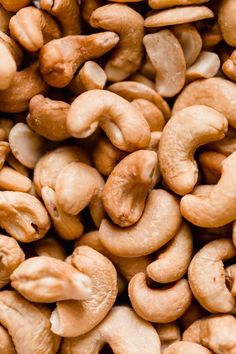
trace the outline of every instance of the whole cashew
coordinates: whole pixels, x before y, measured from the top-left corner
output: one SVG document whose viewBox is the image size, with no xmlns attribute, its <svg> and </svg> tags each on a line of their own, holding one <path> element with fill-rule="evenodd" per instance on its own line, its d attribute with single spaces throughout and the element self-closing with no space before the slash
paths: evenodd
<svg viewBox="0 0 236 354">
<path fill-rule="evenodd" d="M 15 348 L 11 338 L 7 331 L 4 327 L 0 325 L 0 349 L 2 353 L 7 354 L 16 354 Z"/>
<path fill-rule="evenodd" d="M 37 256 L 46 256 L 55 258 L 64 261 L 66 257 L 66 252 L 59 240 L 51 237 L 46 237 L 34 243 L 34 251 L 36 252 Z"/>
<path fill-rule="evenodd" d="M 236 5 L 234 0 L 225 0 L 223 1 L 222 1 L 219 7 L 218 14 L 218 22 L 223 38 L 227 44 L 228 44 L 233 47 L 235 47 L 236 45 L 236 35 L 235 33 L 236 27 L 234 15 L 236 7 L 234 6 Z"/>
<path fill-rule="evenodd" d="M 143 115 L 126 100 L 111 92 L 103 90 L 91 90 L 82 94 L 75 99 L 71 105 L 67 117 L 67 128 L 69 133 L 73 136 L 79 138 L 84 138 L 90 136 L 96 129 L 99 125 L 103 129 L 114 146 L 122 150 L 131 151 L 147 147 L 150 140 L 150 129 Z M 91 105 L 92 101 L 96 104 Z"/>
<path fill-rule="evenodd" d="M 214 354 L 206 348 L 198 344 L 194 343 L 180 341 L 174 343 L 164 350 L 163 354 L 183 354 L 181 353 L 188 354 Z"/>
<path fill-rule="evenodd" d="M 208 0 L 149 0 L 149 2 L 148 3 L 151 8 L 159 10 L 160 9 L 165 9 L 165 8 L 177 6 L 182 5 L 187 5 L 200 4 L 210 1 Z"/>
<path fill-rule="evenodd" d="M 31 1 L 32 0 L 19 0 L 15 1 L 11 0 L 1 0 L 0 2 L 3 7 L 8 11 L 11 11 L 16 12 L 20 10 L 22 8 L 28 5 Z"/>
<path fill-rule="evenodd" d="M 159 249 L 173 238 L 181 224 L 181 218 L 178 200 L 174 196 L 163 190 L 160 189 L 151 191 L 147 199 L 145 209 L 141 218 L 136 224 L 126 229 L 121 228 L 104 219 L 101 224 L 99 231 L 99 236 L 102 243 L 112 254 L 122 257 L 137 257 L 147 255 Z M 167 219 L 169 223 L 165 223 Z"/>
<path fill-rule="evenodd" d="M 207 184 L 216 184 L 218 181 L 221 175 L 222 167 L 222 163 L 226 157 L 225 155 L 214 151 L 204 151 L 206 152 L 202 152 L 199 156 L 199 161 Z"/>
<path fill-rule="evenodd" d="M 182 315 L 191 304 L 192 294 L 188 284 L 187 280 L 183 279 L 179 280 L 175 283 L 167 288 L 157 289 L 152 289 L 147 286 L 146 281 L 146 277 L 144 273 L 138 273 L 130 280 L 128 290 L 129 296 L 132 306 L 137 314 L 144 319 L 152 322 L 163 323 L 167 323 L 175 320 L 182 316 Z"/>
<path fill-rule="evenodd" d="M 183 195 L 192 191 L 198 179 L 198 168 L 193 156 L 196 148 L 212 141 L 219 140 L 223 138 L 227 129 L 228 124 L 226 119 L 223 115 L 209 107 L 200 105 L 188 107 L 176 113 L 169 121 L 164 128 L 159 145 L 159 158 L 161 171 L 165 182 L 174 192 Z"/>
</svg>

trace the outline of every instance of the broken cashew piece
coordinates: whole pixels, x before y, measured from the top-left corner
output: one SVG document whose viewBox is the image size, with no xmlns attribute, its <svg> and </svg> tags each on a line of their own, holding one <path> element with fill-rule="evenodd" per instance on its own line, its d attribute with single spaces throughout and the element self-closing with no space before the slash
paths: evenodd
<svg viewBox="0 0 236 354">
<path fill-rule="evenodd" d="M 193 65 L 192 65 L 187 69 L 186 76 L 186 82 L 189 82 L 194 80 L 201 79 L 206 78 L 204 79 L 210 78 L 215 76 L 220 68 L 221 64 L 219 57 L 216 53 L 214 53 L 207 51 L 202 51 Z"/>
<path fill-rule="evenodd" d="M 213 354 L 212 352 L 203 346 L 199 344 L 182 341 L 180 341 L 172 344 L 166 349 L 164 350 L 163 354 L 183 354 L 181 353 L 188 354 Z"/>
<path fill-rule="evenodd" d="M 158 9 L 156 10 L 163 9 L 170 7 L 185 5 L 191 5 L 200 4 L 210 1 L 208 0 L 149 0 L 148 5 L 153 9 Z"/>
</svg>

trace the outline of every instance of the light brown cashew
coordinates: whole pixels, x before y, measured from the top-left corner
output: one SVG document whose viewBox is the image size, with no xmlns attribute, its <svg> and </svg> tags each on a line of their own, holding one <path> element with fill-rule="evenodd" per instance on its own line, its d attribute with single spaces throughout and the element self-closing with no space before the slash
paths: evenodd
<svg viewBox="0 0 236 354">
<path fill-rule="evenodd" d="M 157 282 L 162 283 L 166 283 L 173 282 L 182 278 L 186 272 L 192 258 L 193 248 L 193 241 L 191 231 L 187 224 L 184 223 L 173 239 L 164 247 L 164 249 L 159 251 L 156 260 L 148 265 L 147 270 L 147 275 L 152 279 Z"/>
<path fill-rule="evenodd" d="M 104 211 L 102 201 L 102 194 L 104 186 L 104 181 L 102 177 L 96 169 L 81 162 L 72 162 L 62 169 L 57 178 L 55 187 L 56 197 L 59 207 L 68 214 L 76 215 L 80 213 L 85 207 L 89 206 L 91 216 L 97 226 L 99 226 L 104 215 Z"/>
<path fill-rule="evenodd" d="M 50 329 L 50 324 L 47 313 L 48 309 L 42 305 L 40 308 L 36 305 L 26 300 L 14 291 L 0 291 L 0 322 L 8 331 L 14 344 L 17 354 L 56 354 L 57 350 L 55 344 L 54 336 Z"/>
<path fill-rule="evenodd" d="M 85 300 L 89 298 L 91 294 L 92 283 L 90 278 L 81 272 L 79 272 L 69 264 L 54 258 L 46 256 L 40 256 L 34 257 L 28 259 L 19 265 L 13 272 L 10 277 L 11 281 L 11 286 L 29 301 L 43 303 L 50 303 L 65 300 Z"/>
<path fill-rule="evenodd" d="M 179 280 L 169 287 L 160 289 L 152 289 L 147 286 L 146 281 L 146 277 L 144 273 L 138 273 L 133 277 L 129 283 L 128 292 L 132 306 L 137 314 L 144 319 L 152 322 L 163 323 L 167 323 L 175 320 L 182 316 L 182 315 L 190 305 L 192 296 L 187 280 L 183 279 Z"/>
<path fill-rule="evenodd" d="M 67 338 L 63 340 L 61 351 L 61 354 L 76 354 L 80 353 L 93 354 L 99 354 L 101 349 L 107 341 L 114 353 L 125 354 L 161 354 L 160 341 L 157 333 L 151 324 L 138 317 L 132 309 L 126 306 L 115 306 L 101 324 L 92 331 L 85 335 L 75 338 Z"/>
<path fill-rule="evenodd" d="M 223 39 L 222 36 L 219 26 L 217 22 L 214 22 L 213 25 L 211 25 L 201 32 L 201 35 L 204 49 L 208 50 L 219 44 L 222 40 Z"/>
<path fill-rule="evenodd" d="M 177 112 L 169 121 L 164 128 L 159 145 L 159 158 L 161 171 L 165 182 L 175 193 L 182 195 L 186 194 L 192 191 L 198 179 L 198 170 L 196 161 L 194 159 L 195 150 L 200 146 L 213 141 L 222 139 L 224 136 L 228 126 L 226 118 L 221 114 L 210 107 L 198 105 L 189 107 Z"/>
<path fill-rule="evenodd" d="M 213 354 L 213 352 L 212 352 L 206 348 L 198 344 L 188 342 L 180 341 L 175 343 L 174 343 L 164 350 L 163 354 L 206 354 Z"/>
<path fill-rule="evenodd" d="M 46 11 L 57 18 L 62 28 L 63 36 L 80 34 L 81 29 L 80 28 L 80 9 L 78 1 L 74 0 L 40 0 L 40 5 L 41 9 Z"/>
<path fill-rule="evenodd" d="M 70 105 L 67 103 L 62 101 L 52 100 L 41 95 L 36 95 L 30 100 L 29 105 L 29 114 L 26 119 L 29 126 L 32 129 L 38 134 L 50 140 L 55 141 L 60 141 L 66 139 L 70 137 L 70 135 L 67 131 L 66 124 L 66 119 L 67 115 Z"/>
<path fill-rule="evenodd" d="M 173 114 L 180 110 L 189 106 L 196 105 L 205 105 L 210 107 L 218 111 L 224 115 L 227 119 L 230 125 L 236 128 L 236 103 L 235 99 L 236 91 L 236 84 L 228 80 L 221 78 L 212 78 L 208 79 L 198 80 L 195 82 L 191 83 L 185 87 L 176 100 L 173 109 Z"/>
<path fill-rule="evenodd" d="M 97 8 L 92 14 L 89 21 L 93 27 L 116 32 L 119 35 L 120 41 L 116 49 L 115 48 L 112 56 L 108 61 L 105 67 L 106 74 L 109 81 L 117 82 L 125 79 L 139 68 L 141 64 L 143 53 L 142 41 L 144 33 L 143 18 L 139 13 L 135 11 L 130 7 L 124 4 L 110 4 Z"/>
<path fill-rule="evenodd" d="M 39 59 L 40 65 L 40 69 L 45 81 L 52 86 L 61 88 L 66 86 L 69 84 L 78 68 L 86 61 L 101 56 L 113 48 L 118 43 L 119 39 L 118 35 L 113 32 L 107 32 L 97 33 L 89 35 L 79 36 L 81 35 L 68 36 L 55 40 L 49 42 L 41 48 Z"/>
<path fill-rule="evenodd" d="M 230 290 L 232 295 L 235 297 L 236 297 L 236 264 L 232 264 L 234 265 L 228 266 L 225 270 L 226 282 L 227 286 Z"/>
<path fill-rule="evenodd" d="M 234 47 L 236 46 L 236 36 L 235 32 L 236 30 L 236 26 L 234 14 L 236 9 L 236 4 L 234 0 L 225 0 L 220 3 L 220 4 L 218 12 L 218 23 L 220 27 L 224 41 L 231 46 Z"/>
<path fill-rule="evenodd" d="M 225 137 L 222 140 L 208 144 L 207 148 L 208 148 L 224 155 L 227 156 L 231 155 L 232 153 L 236 151 L 236 130 L 230 127 Z"/>
<path fill-rule="evenodd" d="M 0 31 L 5 32 L 3 33 L 8 33 L 9 29 L 9 23 L 10 19 L 13 15 L 14 14 L 8 11 L 1 5 L 0 6 Z"/>
<path fill-rule="evenodd" d="M 155 86 L 154 82 L 147 77 L 142 74 L 138 72 L 137 72 L 132 75 L 131 75 L 129 79 L 132 81 L 138 82 L 142 84 L 144 84 L 151 88 L 155 90 Z"/>
<path fill-rule="evenodd" d="M 174 196 L 163 190 L 160 189 L 151 191 L 147 199 L 145 209 L 143 214 L 139 221 L 134 225 L 126 229 L 121 228 L 104 219 L 101 224 L 99 231 L 99 236 L 102 243 L 112 254 L 122 257 L 137 257 L 147 255 L 159 249 L 171 239 L 173 238 L 181 224 L 181 218 L 178 201 Z M 169 223 L 165 223 L 167 219 Z"/>
<path fill-rule="evenodd" d="M 195 297 L 201 305 L 209 311 L 215 313 L 219 312 L 223 313 L 230 312 L 233 308 L 235 304 L 234 298 L 226 286 L 225 281 L 225 275 L 223 261 L 231 258 L 236 255 L 236 251 L 231 240 L 227 239 L 220 239 L 211 242 L 204 246 L 194 257 L 189 267 L 188 276 L 190 287 Z"/>
<path fill-rule="evenodd" d="M 9 154 L 10 150 L 10 146 L 8 142 L 0 141 L 0 168 L 1 170 L 4 164 L 8 154 Z"/>
<path fill-rule="evenodd" d="M 236 81 L 236 51 L 234 50 L 229 58 L 223 63 L 222 68 L 223 71 L 225 75 L 231 79 L 231 80 Z"/>
<path fill-rule="evenodd" d="M 30 179 L 18 172 L 11 168 L 7 166 L 4 166 L 0 171 L 0 190 L 6 190 L 24 192 L 29 192 L 32 187 L 32 184 Z"/>
<path fill-rule="evenodd" d="M 161 348 L 162 352 L 173 343 L 174 343 L 177 341 L 181 340 L 181 335 L 179 326 L 177 322 L 169 322 L 171 323 L 155 324 L 155 328 L 159 336 L 161 343 Z"/>
<path fill-rule="evenodd" d="M 4 327 L 0 325 L 0 350 L 2 353 L 9 354 L 16 354 L 15 348 L 11 338 L 7 331 Z"/>
<path fill-rule="evenodd" d="M 144 26 L 149 28 L 150 27 L 159 27 L 168 26 L 187 23 L 201 20 L 206 19 L 213 18 L 214 14 L 208 7 L 204 6 L 185 6 L 187 7 L 181 6 L 183 7 L 178 7 L 170 9 L 163 10 L 156 13 L 146 18 L 144 22 Z"/>
<path fill-rule="evenodd" d="M 1 78 L 0 85 L 0 90 L 4 90 L 8 89 L 12 82 L 16 74 L 17 68 L 16 63 L 11 53 L 8 48 L 4 44 L 0 42 L 0 80 Z"/>
<path fill-rule="evenodd" d="M 210 1 L 208 0 L 149 0 L 149 2 L 148 3 L 151 8 L 156 9 L 164 9 L 170 7 L 185 5 L 189 5 L 200 4 Z"/>
<path fill-rule="evenodd" d="M 17 240 L 23 242 L 31 242 L 44 237 L 44 236 L 50 227 L 50 220 L 46 210 L 40 201 L 36 198 L 27 193 L 7 191 L 3 191 L 5 192 L 0 192 L 0 224 L 2 228 L 6 230 L 8 234 L 15 238 Z"/>
<path fill-rule="evenodd" d="M 82 235 L 84 228 L 79 215 L 72 215 L 64 212 L 62 208 L 58 204 L 56 194 L 52 188 L 44 186 L 41 191 L 42 198 L 48 212 L 51 218 L 54 227 L 57 233 L 62 239 L 69 240 L 77 239 Z"/>
<path fill-rule="evenodd" d="M 79 271 L 89 276 L 92 282 L 92 292 L 88 300 L 78 301 L 62 301 L 58 302 L 56 308 L 53 312 L 51 317 L 52 331 L 64 337 L 74 337 L 82 335 L 90 331 L 103 320 L 114 304 L 117 294 L 117 276 L 115 268 L 109 260 L 101 254 L 89 247 L 85 246 L 80 246 L 75 249 L 70 260 L 72 265 Z"/>
<path fill-rule="evenodd" d="M 167 97 L 173 97 L 183 88 L 185 81 L 186 68 L 186 64 L 184 54 L 181 46 L 179 42 L 170 30 L 164 30 L 159 32 L 145 35 L 143 42 L 148 55 L 156 71 L 156 89 L 158 93 L 162 96 Z"/>
<path fill-rule="evenodd" d="M 145 202 L 149 191 L 153 188 L 160 178 L 160 174 L 158 166 L 157 155 L 154 151 L 140 150 L 126 156 L 113 170 L 109 176 L 104 187 L 102 198 L 105 210 L 114 223 L 122 227 L 131 226 L 139 220 L 145 207 Z"/>
<path fill-rule="evenodd" d="M 16 159 L 12 153 L 9 153 L 6 158 L 6 162 L 16 171 L 22 175 L 28 177 L 29 177 L 29 170 Z"/>
<path fill-rule="evenodd" d="M 186 82 L 188 82 L 199 79 L 208 78 L 214 77 L 217 73 L 221 65 L 221 63 L 219 57 L 216 53 L 214 53 L 207 51 L 202 51 L 193 65 L 192 65 L 187 69 L 186 76 Z"/>
<path fill-rule="evenodd" d="M 46 256 L 55 258 L 64 261 L 66 257 L 66 252 L 59 240 L 51 237 L 47 237 L 35 242 L 33 246 L 34 248 L 35 253 L 39 256 Z"/>
<path fill-rule="evenodd" d="M 151 130 L 152 131 L 162 131 L 164 127 L 165 124 L 165 120 L 164 116 L 162 112 L 155 104 L 148 100 L 140 98 L 141 99 L 136 99 L 132 101 L 132 103 L 143 115 L 148 123 Z"/>
<path fill-rule="evenodd" d="M 193 224 L 203 227 L 219 227 L 227 224 L 236 219 L 236 210 L 235 206 L 236 196 L 235 189 L 236 181 L 234 177 L 235 176 L 236 160 L 236 151 L 222 162 L 222 174 L 218 183 L 211 188 L 209 195 L 201 196 L 188 194 L 181 199 L 180 207 L 182 215 Z M 221 202 L 219 205 L 219 199 Z"/>
<path fill-rule="evenodd" d="M 46 92 L 48 85 L 44 81 L 41 76 L 39 72 L 38 63 L 36 62 L 24 69 L 20 71 L 15 74 L 8 89 L 0 92 L 0 111 L 10 113 L 22 112 L 28 109 L 29 102 L 32 97 L 38 94 L 42 94 Z"/>
<path fill-rule="evenodd" d="M 222 164 L 223 160 L 227 157 L 225 155 L 214 151 L 204 151 L 206 152 L 202 152 L 199 156 L 199 161 L 207 184 L 216 184 L 218 181 L 221 175 L 222 168 Z"/>
<path fill-rule="evenodd" d="M 148 146 L 150 139 L 150 129 L 143 115 L 126 100 L 111 92 L 103 90 L 91 90 L 82 94 L 75 99 L 71 105 L 67 117 L 67 129 L 72 136 L 79 138 L 84 138 L 90 136 L 96 129 L 99 125 L 104 130 L 113 145 L 122 150 L 131 151 L 144 148 Z M 90 102 L 94 102 L 93 106 Z"/>
</svg>

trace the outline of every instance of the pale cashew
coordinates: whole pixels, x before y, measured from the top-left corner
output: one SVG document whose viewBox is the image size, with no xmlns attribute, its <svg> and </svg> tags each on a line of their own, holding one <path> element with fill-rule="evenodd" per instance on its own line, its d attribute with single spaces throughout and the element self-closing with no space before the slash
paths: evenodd
<svg viewBox="0 0 236 354">
<path fill-rule="evenodd" d="M 100 239 L 105 248 L 107 248 L 112 254 L 123 257 L 137 257 L 147 255 L 159 249 L 173 238 L 181 224 L 181 218 L 178 200 L 174 196 L 163 190 L 160 189 L 151 191 L 147 199 L 146 206 L 143 214 L 139 221 L 134 225 L 126 229 L 121 228 L 104 219 L 101 224 L 99 231 Z M 167 219 L 169 223 L 165 223 Z"/>
<path fill-rule="evenodd" d="M 137 72 L 132 75 L 131 75 L 129 79 L 132 81 L 138 82 L 146 85 L 152 89 L 156 90 L 155 89 L 155 85 L 154 82 L 147 77 L 142 74 L 138 72 Z"/>
<path fill-rule="evenodd" d="M 74 337 L 82 335 L 90 331 L 103 320 L 114 304 L 117 294 L 117 276 L 115 268 L 109 260 L 101 254 L 89 247 L 85 246 L 80 246 L 75 249 L 70 259 L 71 264 L 79 271 L 89 276 L 92 282 L 92 292 L 88 300 L 78 301 L 62 301 L 58 302 L 56 308 L 53 312 L 51 317 L 52 329 L 53 332 L 64 337 Z"/>
<path fill-rule="evenodd" d="M 10 150 L 10 146 L 8 142 L 0 141 L 0 169 L 2 168 L 4 164 L 8 154 L 9 154 Z"/>
<path fill-rule="evenodd" d="M 236 51 L 234 50 L 228 59 L 223 63 L 222 68 L 223 71 L 225 75 L 229 77 L 231 80 L 236 81 Z"/>
<path fill-rule="evenodd" d="M 130 280 L 128 290 L 129 296 L 132 306 L 137 314 L 144 319 L 152 322 L 163 323 L 167 323 L 175 320 L 182 316 L 182 315 L 191 304 L 192 295 L 187 280 L 183 279 L 179 280 L 169 287 L 160 289 L 152 289 L 147 286 L 146 281 L 146 277 L 144 273 L 138 273 Z"/>
<path fill-rule="evenodd" d="M 188 107 L 176 113 L 169 121 L 164 128 L 159 145 L 159 158 L 161 171 L 165 182 L 175 193 L 183 195 L 192 191 L 198 179 L 198 169 L 196 161 L 194 159 L 195 150 L 200 146 L 213 141 L 222 139 L 224 136 L 228 126 L 226 118 L 221 114 L 210 107 L 197 105 L 199 106 L 194 106 Z"/>
<path fill-rule="evenodd" d="M 147 275 L 152 279 L 157 282 L 162 283 L 167 283 L 175 281 L 181 279 L 187 271 L 189 265 L 192 258 L 193 248 L 193 241 L 191 231 L 187 224 L 184 223 L 173 239 L 164 247 L 164 249 L 159 251 L 156 260 L 148 265 L 147 270 Z"/>
<path fill-rule="evenodd" d="M 230 127 L 225 137 L 222 140 L 208 144 L 207 148 L 208 148 L 224 155 L 227 156 L 231 155 L 232 153 L 236 151 L 236 130 Z"/>
<path fill-rule="evenodd" d="M 228 266 L 225 270 L 226 276 L 226 280 L 227 286 L 230 290 L 232 295 L 235 297 L 236 297 L 236 264 L 232 264 L 234 265 Z"/>
<path fill-rule="evenodd" d="M 14 14 L 8 11 L 1 5 L 0 6 L 0 31 L 5 32 L 3 33 L 8 33 L 9 29 L 9 23 L 10 19 L 13 15 Z"/>
<path fill-rule="evenodd" d="M 188 354 L 213 354 L 213 352 L 212 352 L 206 348 L 198 344 L 188 342 L 180 341 L 175 343 L 174 343 L 164 350 L 163 354 L 183 354 L 181 353 Z"/>
<path fill-rule="evenodd" d="M 186 76 L 186 82 L 188 82 L 199 79 L 205 78 L 209 78 L 214 77 L 217 73 L 221 65 L 220 59 L 216 53 L 214 53 L 206 51 L 202 51 L 193 65 L 192 65 L 187 69 Z"/>
<path fill-rule="evenodd" d="M 8 89 L 12 82 L 16 74 L 17 68 L 16 63 L 11 53 L 8 48 L 4 44 L 0 42 L 0 80 L 1 78 L 0 85 L 0 90 L 4 90 Z"/>
<path fill-rule="evenodd" d="M 5 354 L 16 354 L 15 348 L 11 338 L 7 331 L 4 327 L 0 325 L 0 351 Z"/>
<path fill-rule="evenodd" d="M 216 184 L 218 181 L 221 175 L 222 168 L 222 164 L 223 160 L 227 157 L 225 155 L 217 152 L 211 151 L 204 151 L 206 152 L 202 152 L 199 156 L 199 161 L 207 184 Z"/>
<path fill-rule="evenodd" d="M 160 178 L 160 174 L 158 166 L 157 155 L 154 151 L 139 150 L 125 157 L 113 170 L 109 176 L 104 187 L 103 194 L 103 203 L 105 210 L 114 223 L 122 227 L 131 226 L 139 220 L 145 207 L 145 202 L 149 191 L 153 188 Z"/>
<path fill-rule="evenodd" d="M 116 32 L 119 35 L 120 41 L 117 47 L 114 51 L 111 58 L 108 61 L 105 67 L 106 74 L 109 81 L 117 82 L 125 79 L 139 68 L 141 64 L 143 52 L 142 42 L 144 33 L 143 18 L 139 13 L 135 11 L 130 7 L 124 4 L 110 4 L 97 8 L 91 15 L 89 22 L 94 27 Z"/>
<path fill-rule="evenodd" d="M 46 256 L 55 258 L 63 261 L 66 257 L 66 253 L 64 248 L 62 244 L 60 243 L 58 239 L 55 239 L 51 237 L 47 237 L 35 242 L 33 246 L 34 248 L 35 253 L 39 256 Z"/>
<path fill-rule="evenodd" d="M 224 41 L 231 46 L 234 47 L 236 46 L 236 29 L 235 16 L 234 16 L 236 8 L 236 4 L 234 0 L 225 0 L 220 3 L 220 4 L 218 12 L 218 23 L 220 27 Z"/>
<path fill-rule="evenodd" d="M 6 190 L 24 192 L 29 192 L 32 187 L 32 184 L 30 179 L 18 172 L 11 168 L 7 166 L 4 166 L 0 171 L 0 190 Z"/>
<path fill-rule="evenodd" d="M 63 340 L 61 351 L 61 354 L 71 354 L 69 353 L 77 354 L 81 353 L 92 354 L 99 354 L 101 348 L 108 342 L 114 353 L 125 354 L 161 354 L 160 341 L 157 333 L 151 324 L 138 317 L 132 309 L 126 306 L 115 306 L 101 324 L 92 331 L 85 335 L 75 338 L 67 338 Z"/>
<path fill-rule="evenodd" d="M 195 297 L 201 305 L 209 311 L 215 313 L 219 312 L 223 313 L 230 312 L 233 308 L 235 304 L 235 299 L 226 286 L 225 281 L 225 275 L 223 261 L 231 258 L 236 255 L 236 251 L 231 240 L 227 239 L 220 239 L 211 242 L 204 246 L 194 257 L 189 267 L 188 276 L 190 287 Z"/>
<path fill-rule="evenodd" d="M 195 225 L 203 227 L 219 227 L 227 224 L 236 219 L 236 207 L 235 203 L 236 199 L 236 179 L 234 178 L 236 165 L 236 151 L 222 162 L 222 174 L 218 183 L 212 187 L 208 195 L 201 196 L 188 194 L 182 198 L 180 204 L 181 212 L 184 217 Z"/>
<path fill-rule="evenodd" d="M 181 340 L 180 328 L 177 322 L 171 322 L 169 323 L 155 324 L 155 329 L 156 329 L 160 339 L 161 343 L 161 348 L 162 352 L 173 343 L 174 343 L 177 341 Z"/>
<path fill-rule="evenodd" d="M 52 86 L 57 87 L 64 87 L 69 84 L 78 68 L 86 61 L 101 56 L 113 48 L 118 43 L 119 39 L 118 35 L 113 32 L 104 32 L 102 33 L 97 33 L 85 36 L 76 35 L 72 36 L 68 36 L 55 40 L 49 42 L 41 48 L 39 59 L 40 65 L 40 69 L 45 81 Z"/>
<path fill-rule="evenodd" d="M 146 49 L 148 55 L 156 71 L 156 89 L 160 95 L 167 97 L 172 97 L 178 93 L 183 87 L 185 82 L 186 64 L 184 54 L 181 46 L 179 42 L 170 30 L 164 30 L 153 34 L 149 34 L 144 37 L 143 42 Z"/>
<path fill-rule="evenodd" d="M 111 92 L 103 90 L 91 90 L 82 94 L 75 99 L 71 105 L 67 117 L 67 129 L 72 136 L 79 138 L 85 138 L 92 134 L 99 125 L 104 130 L 113 145 L 122 150 L 131 151 L 147 147 L 150 140 L 150 129 L 143 115 L 126 100 Z M 90 102 L 94 102 L 93 106 Z"/>
<path fill-rule="evenodd" d="M 40 201 L 36 198 L 27 193 L 17 192 L 5 191 L 0 193 L 0 226 L 8 232 L 8 234 L 15 238 L 17 240 L 23 242 L 31 242 L 39 239 L 44 237 L 50 226 L 50 220 L 46 210 Z"/>
<path fill-rule="evenodd" d="M 165 123 L 165 119 L 163 114 L 162 112 L 155 104 L 148 100 L 140 98 L 141 99 L 136 99 L 132 101 L 132 104 L 141 112 L 148 123 L 151 130 L 151 132 L 156 131 L 162 131 L 164 127 Z"/>
<path fill-rule="evenodd" d="M 164 9 L 170 7 L 185 5 L 185 6 L 188 5 L 200 4 L 210 1 L 208 0 L 149 0 L 149 2 L 148 3 L 151 8 L 156 9 Z"/>
</svg>

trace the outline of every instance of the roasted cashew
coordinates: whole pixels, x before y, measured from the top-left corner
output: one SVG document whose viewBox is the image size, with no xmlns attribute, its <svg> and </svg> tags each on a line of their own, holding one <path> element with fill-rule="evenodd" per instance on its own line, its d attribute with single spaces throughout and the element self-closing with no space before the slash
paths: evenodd
<svg viewBox="0 0 236 354">
<path fill-rule="evenodd" d="M 235 47 L 236 45 L 236 33 L 235 35 L 236 27 L 234 14 L 236 9 L 235 5 L 236 5 L 234 0 L 225 0 L 220 3 L 220 4 L 218 12 L 218 23 L 220 27 L 220 29 L 222 33 L 223 38 L 227 44 L 228 44 L 233 47 Z"/>
<path fill-rule="evenodd" d="M 82 8 L 81 13 L 82 17 L 85 21 L 89 23 L 89 20 L 93 12 L 98 8 L 104 5 L 103 0 L 90 0 L 88 1 L 83 1 L 81 4 Z"/>
<path fill-rule="evenodd" d="M 199 319 L 194 321 L 195 322 L 191 323 L 183 333 L 183 335 L 182 337 L 184 341 L 191 342 L 199 344 L 201 344 L 200 333 L 200 325 L 203 318 L 203 317 Z"/>
<path fill-rule="evenodd" d="M 164 350 L 163 354 L 206 354 L 214 354 L 206 348 L 198 344 L 194 343 L 180 341 L 174 343 Z"/>
<path fill-rule="evenodd" d="M 22 8 L 28 5 L 31 1 L 32 0 L 1 0 L 0 2 L 3 7 L 8 11 L 16 12 L 18 11 Z"/>
<path fill-rule="evenodd" d="M 99 231 L 100 239 L 105 248 L 106 248 L 113 254 L 122 257 L 137 257 L 147 255 L 159 249 L 174 237 L 181 223 L 181 218 L 178 201 L 174 196 L 163 190 L 160 189 L 151 191 L 147 199 L 146 206 L 143 214 L 139 221 L 134 225 L 126 229 L 120 228 L 105 219 L 102 222 Z M 165 223 L 167 219 L 169 223 Z"/>
<path fill-rule="evenodd" d="M 165 123 L 165 119 L 163 114 L 162 112 L 155 104 L 148 100 L 140 98 L 141 99 L 136 99 L 132 101 L 132 104 L 141 112 L 148 123 L 151 130 L 151 132 L 156 131 L 162 131 L 164 127 Z"/>
<path fill-rule="evenodd" d="M 207 184 L 216 184 L 218 181 L 221 175 L 222 168 L 222 164 L 223 160 L 227 157 L 225 155 L 214 151 L 204 151 L 206 152 L 202 152 L 199 156 L 199 161 Z"/>
<path fill-rule="evenodd" d="M 64 337 L 74 337 L 83 335 L 91 330 L 103 320 L 114 304 L 117 294 L 117 276 L 115 268 L 109 260 L 101 254 L 89 247 L 85 246 L 80 246 L 75 249 L 70 259 L 71 264 L 79 271 L 89 276 L 92 282 L 92 292 L 88 300 L 78 301 L 62 301 L 58 302 L 56 308 L 52 313 L 51 319 L 52 329 L 53 332 Z"/>
<path fill-rule="evenodd" d="M 0 190 L 18 191 L 21 192 L 29 192 L 32 187 L 32 184 L 30 179 L 18 172 L 11 168 L 7 166 L 4 166 L 0 171 Z"/>
<path fill-rule="evenodd" d="M 156 329 L 160 339 L 161 343 L 161 348 L 162 352 L 173 343 L 174 343 L 177 341 L 181 340 L 181 335 L 179 326 L 177 322 L 169 322 L 171 323 L 155 324 L 155 329 Z"/>
<path fill-rule="evenodd" d="M 236 51 L 234 50 L 229 58 L 223 63 L 222 68 L 223 71 L 225 75 L 229 77 L 231 80 L 236 81 Z"/>
<path fill-rule="evenodd" d="M 135 11 L 130 7 L 124 4 L 108 4 L 97 9 L 93 12 L 89 20 L 90 24 L 94 27 L 115 32 L 119 35 L 120 41 L 117 47 L 114 51 L 111 58 L 108 61 L 105 67 L 106 74 L 109 81 L 117 82 L 125 79 L 136 71 L 140 67 L 143 54 L 142 42 L 144 33 L 143 18 L 139 13 Z"/>
<path fill-rule="evenodd" d="M 8 89 L 10 85 L 11 85 L 16 74 L 17 68 L 16 63 L 11 53 L 7 47 L 2 43 L 0 41 L 0 80 L 1 78 L 0 85 L 0 90 L 4 90 Z"/>
<path fill-rule="evenodd" d="M 51 237 L 46 237 L 34 243 L 34 250 L 38 257 L 39 256 L 46 256 L 55 258 L 64 261 L 66 257 L 66 252 L 59 240 Z"/>
<path fill-rule="evenodd" d="M 138 273 L 130 280 L 128 290 L 129 296 L 132 306 L 137 314 L 144 319 L 152 322 L 163 323 L 167 323 L 175 320 L 182 316 L 182 315 L 191 304 L 192 294 L 188 284 L 187 280 L 183 279 L 179 280 L 169 287 L 160 289 L 152 289 L 147 286 L 146 281 L 146 277 L 144 273 Z"/>
<path fill-rule="evenodd" d="M 96 129 L 99 125 L 104 130 L 113 145 L 122 150 L 131 151 L 147 147 L 150 140 L 150 129 L 143 115 L 126 100 L 111 92 L 103 90 L 91 90 L 82 94 L 75 99 L 71 105 L 67 117 L 67 128 L 69 133 L 73 136 L 79 138 L 84 138 L 90 136 Z M 90 102 L 94 102 L 93 106 Z"/>
<path fill-rule="evenodd" d="M 215 140 L 219 140 L 223 138 L 227 129 L 228 124 L 226 119 L 223 115 L 209 107 L 200 105 L 188 107 L 176 113 L 169 121 L 164 128 L 159 145 L 159 158 L 161 171 L 165 182 L 175 193 L 182 195 L 186 194 L 192 191 L 198 179 L 198 170 L 196 162 L 194 159 L 194 151 L 200 146 Z"/>
<path fill-rule="evenodd" d="M 214 77 L 217 73 L 221 65 L 220 59 L 218 55 L 214 53 L 207 51 L 202 51 L 195 62 L 187 69 L 186 76 L 186 82 L 189 82 L 194 80 L 201 79 L 205 78 L 205 79 Z"/>
<path fill-rule="evenodd" d="M 107 32 L 97 33 L 85 36 L 76 35 L 72 36 L 68 36 L 55 40 L 49 42 L 41 48 L 39 59 L 40 65 L 40 69 L 45 81 L 52 86 L 61 88 L 69 84 L 78 68 L 86 61 L 101 56 L 113 48 L 118 43 L 119 39 L 118 35 L 113 32 Z"/>
<path fill-rule="evenodd" d="M 160 9 L 165 9 L 165 8 L 177 6 L 182 5 L 189 5 L 200 4 L 210 1 L 208 0 L 149 0 L 149 2 L 148 3 L 151 8 L 159 10 Z"/>
</svg>

